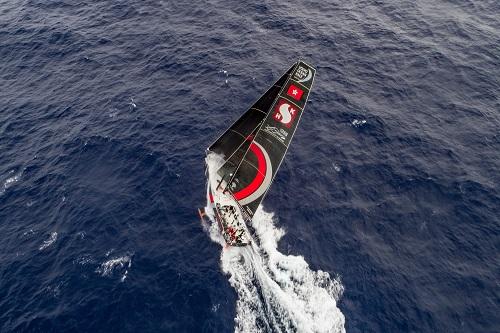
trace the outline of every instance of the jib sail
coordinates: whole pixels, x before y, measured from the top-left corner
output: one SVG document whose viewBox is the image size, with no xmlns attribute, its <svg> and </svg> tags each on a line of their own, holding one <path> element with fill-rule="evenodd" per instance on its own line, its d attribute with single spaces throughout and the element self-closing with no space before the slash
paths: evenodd
<svg viewBox="0 0 500 333">
<path fill-rule="evenodd" d="M 218 185 L 232 194 L 249 218 L 253 216 L 268 190 L 290 144 L 305 106 L 315 75 L 315 69 L 303 62 L 298 62 L 291 67 L 259 100 L 218 139 L 208 150 L 224 156 L 224 163 L 218 171 Z"/>
</svg>

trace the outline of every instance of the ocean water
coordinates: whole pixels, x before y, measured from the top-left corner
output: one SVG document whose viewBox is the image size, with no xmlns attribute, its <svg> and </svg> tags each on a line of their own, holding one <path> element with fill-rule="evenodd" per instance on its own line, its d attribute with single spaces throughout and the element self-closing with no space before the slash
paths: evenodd
<svg viewBox="0 0 500 333">
<path fill-rule="evenodd" d="M 500 128 L 500 4 L 491 0 L 415 1 L 204 1 L 119 1 L 1 0 L 0 5 L 0 309 L 0 332 L 342 332 L 500 332 Z M 223 249 L 212 227 L 201 226 L 195 208 L 205 206 L 204 149 L 299 57 L 317 67 L 315 85 L 293 142 L 254 225 L 265 245 L 265 254 Z"/>
</svg>

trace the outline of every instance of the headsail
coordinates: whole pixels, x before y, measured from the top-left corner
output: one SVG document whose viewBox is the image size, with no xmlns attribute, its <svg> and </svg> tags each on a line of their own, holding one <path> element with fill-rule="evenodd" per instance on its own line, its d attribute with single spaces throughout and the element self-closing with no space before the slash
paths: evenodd
<svg viewBox="0 0 500 333">
<path fill-rule="evenodd" d="M 217 173 L 221 178 L 219 183 L 225 190 L 229 191 L 243 209 L 246 214 L 251 218 L 263 199 L 270 186 L 287 150 L 296 129 L 306 103 L 315 75 L 315 69 L 303 62 L 299 62 L 293 65 L 240 119 L 238 119 L 208 150 L 223 155 L 225 162 Z"/>
<path fill-rule="evenodd" d="M 300 61 L 295 66 L 292 73 L 285 83 L 277 97 L 270 107 L 270 111 L 257 132 L 239 167 L 233 176 L 228 187 L 232 194 L 248 215 L 252 217 L 265 195 L 271 184 L 289 146 L 296 129 L 306 103 L 314 79 L 315 69 Z"/>
</svg>

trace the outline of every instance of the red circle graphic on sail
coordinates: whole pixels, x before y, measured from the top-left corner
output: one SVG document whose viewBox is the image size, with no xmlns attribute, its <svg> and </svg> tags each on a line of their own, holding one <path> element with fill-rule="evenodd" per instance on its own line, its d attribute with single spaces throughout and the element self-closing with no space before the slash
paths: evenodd
<svg viewBox="0 0 500 333">
<path fill-rule="evenodd" d="M 253 193 L 261 186 L 265 179 L 266 171 L 267 170 L 266 159 L 262 150 L 253 142 L 252 142 L 249 149 L 254 153 L 257 159 L 257 167 L 258 171 L 255 177 L 249 185 L 234 194 L 235 199 L 239 201 L 247 197 Z"/>
</svg>

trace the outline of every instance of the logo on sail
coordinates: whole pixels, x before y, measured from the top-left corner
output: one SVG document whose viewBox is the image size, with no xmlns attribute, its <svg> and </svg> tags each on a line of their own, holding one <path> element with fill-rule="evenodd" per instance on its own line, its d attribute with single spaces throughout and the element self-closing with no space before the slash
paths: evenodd
<svg viewBox="0 0 500 333">
<path fill-rule="evenodd" d="M 313 73 L 310 69 L 303 67 L 299 65 L 296 71 L 295 70 L 294 78 L 297 82 L 302 83 L 309 81 L 312 77 Z"/>
<path fill-rule="evenodd" d="M 284 142 L 288 135 L 288 131 L 287 133 L 283 128 L 279 129 L 276 127 L 268 125 L 266 125 L 262 130 L 268 133 L 275 138 L 281 142 L 284 143 Z"/>
<path fill-rule="evenodd" d="M 273 117 L 276 121 L 281 123 L 285 125 L 286 127 L 290 128 L 298 112 L 298 108 L 292 105 L 286 101 L 281 99 L 279 103 L 278 103 L 274 113 Z"/>
<path fill-rule="evenodd" d="M 300 100 L 303 94 L 303 90 L 292 84 L 288 87 L 287 95 L 298 101 Z"/>
</svg>

